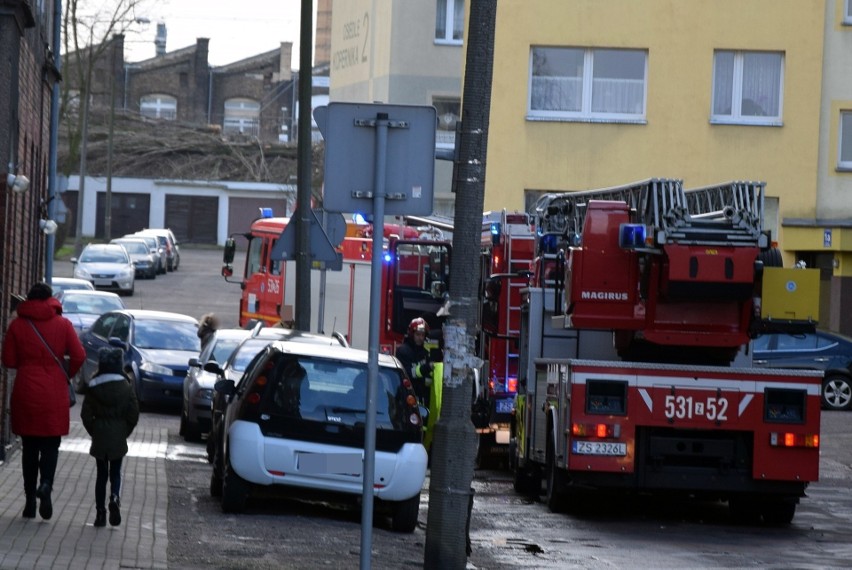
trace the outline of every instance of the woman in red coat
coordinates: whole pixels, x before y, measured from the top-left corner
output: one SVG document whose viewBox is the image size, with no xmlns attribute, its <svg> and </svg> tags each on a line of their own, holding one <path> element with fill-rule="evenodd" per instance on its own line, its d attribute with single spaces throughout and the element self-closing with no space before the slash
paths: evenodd
<svg viewBox="0 0 852 570">
<path fill-rule="evenodd" d="M 56 358 L 61 361 L 68 357 L 68 374 L 73 377 L 85 361 L 85 352 L 72 324 L 62 316 L 61 304 L 53 297 L 51 287 L 44 283 L 36 283 L 29 291 L 26 299 L 17 305 L 17 317 L 10 324 L 3 341 L 2 363 L 5 367 L 17 370 L 11 397 L 11 423 L 13 432 L 22 438 L 22 465 L 26 502 L 22 517 L 34 519 L 36 512 L 36 498 L 40 499 L 39 512 L 43 519 L 50 519 L 53 511 L 51 495 L 61 437 L 69 433 L 69 415 L 68 378 Z M 37 486 L 39 473 L 42 481 Z"/>
</svg>

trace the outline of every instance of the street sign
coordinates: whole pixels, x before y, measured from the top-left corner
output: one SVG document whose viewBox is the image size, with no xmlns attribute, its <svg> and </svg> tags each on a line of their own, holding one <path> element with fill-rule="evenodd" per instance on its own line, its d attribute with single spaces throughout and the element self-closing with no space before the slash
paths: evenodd
<svg viewBox="0 0 852 570">
<path fill-rule="evenodd" d="M 325 213 L 326 219 L 326 227 L 325 231 L 317 216 L 317 211 L 311 211 L 310 220 L 310 254 L 312 262 L 325 263 L 321 268 L 339 271 L 342 270 L 342 254 L 335 251 L 335 246 L 340 244 L 345 236 L 346 228 L 345 220 L 341 214 L 333 214 Z M 291 261 L 296 260 L 297 253 L 296 242 L 297 223 L 294 215 L 287 225 L 274 245 L 269 257 L 273 260 L 282 260 Z"/>
<path fill-rule="evenodd" d="M 435 107 L 424 106 L 346 103 L 331 103 L 314 109 L 314 117 L 325 140 L 324 192 L 323 205 L 327 211 L 354 213 L 372 213 L 377 181 L 377 170 L 383 167 L 384 183 L 385 215 L 430 215 L 433 210 L 435 146 L 437 119 Z M 387 138 L 384 156 L 377 156 L 377 120 L 380 116 L 386 118 Z"/>
</svg>

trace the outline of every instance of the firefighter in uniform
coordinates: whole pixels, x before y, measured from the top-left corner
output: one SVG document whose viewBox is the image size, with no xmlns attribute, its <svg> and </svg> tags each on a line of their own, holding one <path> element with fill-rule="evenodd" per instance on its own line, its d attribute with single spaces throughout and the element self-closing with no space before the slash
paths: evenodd
<svg viewBox="0 0 852 570">
<path fill-rule="evenodd" d="M 406 337 L 401 345 L 397 348 L 395 356 L 399 359 L 406 371 L 412 383 L 416 395 L 419 400 L 428 406 L 428 385 L 431 384 L 432 365 L 429 352 L 424 344 L 429 331 L 429 327 L 425 319 L 419 317 L 412 320 L 409 324 Z"/>
</svg>

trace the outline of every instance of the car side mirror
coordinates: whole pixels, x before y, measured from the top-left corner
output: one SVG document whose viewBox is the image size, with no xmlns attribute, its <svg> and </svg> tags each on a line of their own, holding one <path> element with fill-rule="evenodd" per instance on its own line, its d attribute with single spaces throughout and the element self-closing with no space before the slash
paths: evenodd
<svg viewBox="0 0 852 570">
<path fill-rule="evenodd" d="M 197 357 L 193 357 L 189 359 L 188 364 L 189 367 L 200 367 L 200 363 Z"/>
<path fill-rule="evenodd" d="M 210 360 L 204 364 L 203 369 L 206 372 L 212 373 L 221 376 L 225 373 L 222 368 L 216 361 Z M 196 365 L 200 365 L 200 363 L 196 361 Z M 190 365 L 192 365 L 191 362 L 190 360 Z M 197 360 L 198 359 L 192 359 Z"/>
<path fill-rule="evenodd" d="M 119 348 L 126 351 L 128 348 L 128 344 L 118 337 L 110 337 L 108 340 L 108 345 Z"/>
<path fill-rule="evenodd" d="M 227 379 L 217 381 L 214 385 L 214 390 L 227 396 L 232 396 L 235 392 L 235 381 Z"/>
</svg>

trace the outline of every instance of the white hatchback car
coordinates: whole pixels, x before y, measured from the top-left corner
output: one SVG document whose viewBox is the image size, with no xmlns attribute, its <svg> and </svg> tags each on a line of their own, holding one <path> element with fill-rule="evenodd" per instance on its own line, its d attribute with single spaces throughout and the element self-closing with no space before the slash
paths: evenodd
<svg viewBox="0 0 852 570">
<path fill-rule="evenodd" d="M 83 279 L 92 283 L 97 290 L 110 290 L 125 295 L 133 295 L 135 287 L 135 268 L 128 253 L 123 246 L 116 244 L 89 244 L 82 251 L 79 258 L 73 258 L 69 259 L 74 265 L 74 278 Z"/>
<path fill-rule="evenodd" d="M 253 360 L 237 385 L 231 380 L 218 381 L 215 388 L 232 396 L 223 421 L 223 456 L 222 507 L 225 512 L 241 512 L 254 487 L 289 487 L 303 497 L 312 492 L 358 496 L 362 494 L 368 351 L 339 346 L 327 346 L 275 340 Z M 377 510 L 389 512 L 393 531 L 411 532 L 416 528 L 421 492 L 427 468 L 427 453 L 422 443 L 423 431 L 421 415 L 411 384 L 398 360 L 388 355 L 379 355 L 374 483 Z"/>
</svg>

